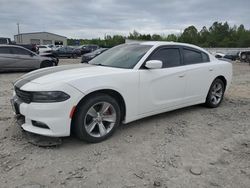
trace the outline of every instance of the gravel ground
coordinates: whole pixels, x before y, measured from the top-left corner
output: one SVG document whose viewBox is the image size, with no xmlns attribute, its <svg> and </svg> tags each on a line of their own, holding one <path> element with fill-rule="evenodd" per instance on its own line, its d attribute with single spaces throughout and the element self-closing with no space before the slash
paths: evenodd
<svg viewBox="0 0 250 188">
<path fill-rule="evenodd" d="M 250 65 L 234 62 L 234 76 L 232 85 L 220 107 L 216 109 L 209 109 L 199 105 L 178 110 L 143 119 L 120 127 L 114 135 L 108 140 L 98 144 L 88 144 L 80 141 L 73 137 L 63 138 L 61 146 L 47 148 L 35 146 L 30 143 L 28 137 L 15 122 L 9 101 L 12 94 L 12 82 L 24 73 L 8 73 L 0 74 L 0 187 L 109 187 L 113 188 L 150 187 L 183 187 L 187 188 L 206 187 L 241 187 L 250 188 L 250 182 Z M 62 59 L 59 64 L 69 64 L 78 63 L 81 59 Z"/>
</svg>

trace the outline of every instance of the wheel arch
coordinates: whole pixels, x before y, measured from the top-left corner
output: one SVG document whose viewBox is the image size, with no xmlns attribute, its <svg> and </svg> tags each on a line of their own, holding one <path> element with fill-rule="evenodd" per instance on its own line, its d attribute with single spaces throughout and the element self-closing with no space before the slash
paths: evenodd
<svg viewBox="0 0 250 188">
<path fill-rule="evenodd" d="M 219 79 L 223 81 L 225 87 L 225 91 L 227 86 L 227 81 L 225 77 L 226 76 L 220 75 L 216 77 L 215 77 L 210 84 L 209 89 L 208 87 L 206 98 L 208 96 L 210 88 L 213 82 L 217 79 Z"/>
<path fill-rule="evenodd" d="M 72 118 L 71 125 L 71 133 L 72 131 L 72 130 L 76 113 L 77 110 L 79 106 L 85 102 L 89 98 L 97 94 L 106 94 L 112 97 L 117 101 L 119 106 L 120 106 L 121 110 L 121 120 L 122 122 L 125 118 L 126 114 L 126 105 L 125 101 L 123 97 L 118 91 L 111 89 L 100 89 L 91 92 L 86 95 L 80 100 L 76 106 L 75 111 Z"/>
<path fill-rule="evenodd" d="M 221 79 L 223 82 L 226 90 L 227 85 L 227 81 L 225 77 L 222 75 L 220 75 L 216 77 L 213 81 L 217 79 Z"/>
<path fill-rule="evenodd" d="M 49 66 L 44 66 L 45 63 L 50 63 L 51 65 L 52 66 L 53 66 L 53 62 L 47 59 L 43 60 L 40 62 L 40 67 L 38 68 L 42 68 L 51 67 Z"/>
</svg>

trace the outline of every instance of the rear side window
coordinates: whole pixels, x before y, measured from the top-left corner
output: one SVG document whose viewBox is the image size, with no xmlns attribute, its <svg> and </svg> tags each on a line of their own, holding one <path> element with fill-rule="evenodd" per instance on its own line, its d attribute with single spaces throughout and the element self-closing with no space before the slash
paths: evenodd
<svg viewBox="0 0 250 188">
<path fill-rule="evenodd" d="M 203 62 L 210 62 L 210 61 L 209 57 L 206 53 L 202 52 L 202 58 Z"/>
<path fill-rule="evenodd" d="M 202 56 L 201 52 L 196 51 L 187 49 L 183 49 L 183 53 L 184 59 L 185 64 L 195 64 L 203 62 Z"/>
<path fill-rule="evenodd" d="M 9 47 L 0 47 L 0 54 L 11 54 L 11 48 Z"/>
<path fill-rule="evenodd" d="M 30 55 L 30 52 L 24 49 L 20 48 L 12 48 L 12 50 L 13 54 L 24 55 Z"/>
<path fill-rule="evenodd" d="M 180 52 L 178 48 L 166 48 L 156 51 L 150 58 L 150 60 L 161 60 L 163 63 L 163 68 L 172 67 L 180 66 L 181 64 L 181 59 Z"/>
</svg>

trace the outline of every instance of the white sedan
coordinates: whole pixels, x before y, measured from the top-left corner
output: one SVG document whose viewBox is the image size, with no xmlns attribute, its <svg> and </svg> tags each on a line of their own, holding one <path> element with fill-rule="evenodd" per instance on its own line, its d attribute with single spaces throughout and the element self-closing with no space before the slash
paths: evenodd
<svg viewBox="0 0 250 188">
<path fill-rule="evenodd" d="M 232 72 L 232 65 L 227 62 L 218 60 L 203 49 L 193 45 L 169 42 L 144 42 L 133 44 L 125 44 L 117 46 L 107 51 L 90 61 L 88 65 L 73 65 L 48 68 L 32 72 L 25 75 L 15 82 L 14 87 L 14 95 L 12 100 L 12 104 L 14 111 L 25 119 L 22 128 L 29 132 L 42 135 L 60 137 L 69 136 L 73 131 L 77 137 L 88 142 L 99 142 L 111 136 L 122 121 L 125 124 L 138 119 L 160 113 L 165 112 L 192 105 L 205 103 L 209 107 L 218 107 L 222 101 L 225 91 L 229 86 L 231 82 Z"/>
<path fill-rule="evenodd" d="M 52 49 L 53 48 L 51 48 L 46 45 L 38 45 L 39 51 L 39 53 L 51 53 Z"/>
</svg>

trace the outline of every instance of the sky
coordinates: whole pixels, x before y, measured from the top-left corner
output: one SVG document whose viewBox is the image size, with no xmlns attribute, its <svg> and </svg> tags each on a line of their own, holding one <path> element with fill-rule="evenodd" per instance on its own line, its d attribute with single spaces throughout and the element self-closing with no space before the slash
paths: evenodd
<svg viewBox="0 0 250 188">
<path fill-rule="evenodd" d="M 155 34 L 165 35 L 174 33 L 175 34 L 182 32 L 187 26 L 194 25 L 198 30 L 205 26 L 210 27 L 214 21 L 224 22 L 227 21 L 231 26 L 236 25 L 244 24 L 246 29 L 250 29 L 250 0 L 0 0 L 0 37 L 8 37 L 12 38 L 17 32 L 17 23 L 20 23 L 20 33 L 46 31 L 65 36 L 69 38 L 102 38 L 106 35 L 122 34 L 126 36 L 134 30 L 144 34 L 148 33 Z"/>
</svg>

